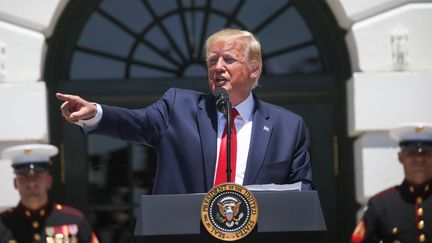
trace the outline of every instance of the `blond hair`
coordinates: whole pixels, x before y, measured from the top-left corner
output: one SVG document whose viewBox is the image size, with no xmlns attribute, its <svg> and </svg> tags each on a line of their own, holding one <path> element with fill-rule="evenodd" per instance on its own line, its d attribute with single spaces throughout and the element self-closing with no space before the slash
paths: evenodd
<svg viewBox="0 0 432 243">
<path fill-rule="evenodd" d="M 203 51 L 205 55 L 206 63 L 208 56 L 208 49 L 212 44 L 221 39 L 236 39 L 243 40 L 247 46 L 245 54 L 249 63 L 251 69 L 258 68 L 258 74 L 254 81 L 253 88 L 255 88 L 258 84 L 259 79 L 262 71 L 262 67 L 261 46 L 259 42 L 256 38 L 251 32 L 242 30 L 234 29 L 223 29 L 213 34 L 207 38 Z"/>
</svg>

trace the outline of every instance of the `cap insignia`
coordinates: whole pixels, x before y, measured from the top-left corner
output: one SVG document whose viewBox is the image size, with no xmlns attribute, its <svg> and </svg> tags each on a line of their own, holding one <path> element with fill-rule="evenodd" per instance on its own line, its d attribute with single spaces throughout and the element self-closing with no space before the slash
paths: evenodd
<svg viewBox="0 0 432 243">
<path fill-rule="evenodd" d="M 32 149 L 24 149 L 24 154 L 29 155 L 30 153 L 31 155 Z"/>
<path fill-rule="evenodd" d="M 424 130 L 424 126 L 420 125 L 415 127 L 415 131 L 416 133 L 420 133 Z"/>
</svg>

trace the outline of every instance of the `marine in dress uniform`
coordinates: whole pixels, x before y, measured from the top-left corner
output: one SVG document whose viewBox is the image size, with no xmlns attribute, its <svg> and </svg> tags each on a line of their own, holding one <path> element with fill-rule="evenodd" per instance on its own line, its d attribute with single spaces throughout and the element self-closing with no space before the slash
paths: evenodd
<svg viewBox="0 0 432 243">
<path fill-rule="evenodd" d="M 51 163 L 50 158 L 58 153 L 58 149 L 54 146 L 41 144 L 30 144 L 11 147 L 2 151 L 1 157 L 11 159 L 15 174 L 14 184 L 20 195 L 21 199 L 18 205 L 0 214 L 0 242 L 16 242 L 20 243 L 39 242 L 84 242 L 88 243 L 98 242 L 97 238 L 83 214 L 77 209 L 61 204 L 55 203 L 48 198 L 48 190 L 51 188 L 52 178 L 48 171 Z"/>
<path fill-rule="evenodd" d="M 401 185 L 396 186 L 379 193 L 371 198 L 368 203 L 366 211 L 356 227 L 352 235 L 352 243 L 377 243 L 382 241 L 384 243 L 415 243 L 432 242 L 432 199 L 431 195 L 432 189 L 432 124 L 428 123 L 416 123 L 403 125 L 391 130 L 389 136 L 398 141 L 400 146 L 399 159 L 404 168 L 405 178 Z"/>
</svg>

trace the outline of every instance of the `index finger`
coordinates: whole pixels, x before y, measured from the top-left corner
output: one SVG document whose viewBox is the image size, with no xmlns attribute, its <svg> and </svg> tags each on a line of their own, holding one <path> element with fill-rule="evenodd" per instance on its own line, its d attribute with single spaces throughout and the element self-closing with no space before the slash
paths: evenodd
<svg viewBox="0 0 432 243">
<path fill-rule="evenodd" d="M 76 101 L 78 100 L 77 96 L 73 95 L 58 93 L 56 93 L 56 97 L 60 100 L 65 101 Z"/>
</svg>

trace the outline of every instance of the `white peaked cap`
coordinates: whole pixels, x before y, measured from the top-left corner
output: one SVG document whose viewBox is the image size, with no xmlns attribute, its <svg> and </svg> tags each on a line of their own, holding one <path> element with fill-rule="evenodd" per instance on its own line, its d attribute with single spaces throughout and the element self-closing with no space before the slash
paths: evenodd
<svg viewBox="0 0 432 243">
<path fill-rule="evenodd" d="M 390 130 L 389 134 L 391 138 L 400 143 L 403 142 L 413 141 L 422 142 L 428 142 L 428 141 L 432 142 L 432 123 L 422 122 L 414 122 L 412 123 L 408 123 L 402 124 Z"/>
<path fill-rule="evenodd" d="M 15 174 L 26 174 L 31 173 L 48 171 L 51 163 L 50 158 L 58 153 L 58 148 L 52 145 L 42 144 L 28 144 L 24 145 L 13 146 L 8 148 L 4 150 L 0 153 L 1 158 L 6 159 L 10 159 L 12 162 L 12 166 L 14 169 Z"/>
</svg>

